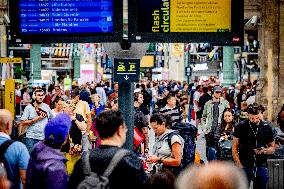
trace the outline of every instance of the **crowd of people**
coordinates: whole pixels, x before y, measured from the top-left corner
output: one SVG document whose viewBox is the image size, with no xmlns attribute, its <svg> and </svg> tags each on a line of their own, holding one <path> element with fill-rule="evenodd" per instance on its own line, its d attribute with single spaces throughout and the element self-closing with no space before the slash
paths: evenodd
<svg viewBox="0 0 284 189">
<path fill-rule="evenodd" d="M 89 187 L 99 183 L 107 185 L 111 188 L 177 188 L 181 189 L 192 188 L 205 188 L 209 185 L 216 188 L 222 184 L 223 188 L 247 188 L 252 181 L 254 188 L 266 188 L 268 180 L 267 158 L 272 157 L 283 158 L 284 128 L 284 105 L 278 115 L 276 124 L 270 123 L 263 118 L 265 108 L 255 102 L 257 82 L 251 83 L 239 83 L 232 85 L 228 88 L 220 85 L 219 81 L 211 80 L 206 82 L 186 83 L 175 81 L 143 81 L 136 84 L 134 95 L 134 148 L 130 151 L 122 150 L 128 129 L 118 105 L 118 94 L 119 86 L 116 82 L 111 87 L 109 82 L 91 83 L 80 85 L 73 83 L 72 90 L 63 90 L 63 86 L 57 85 L 34 87 L 30 91 L 27 86 L 16 85 L 16 115 L 20 116 L 20 121 L 13 123 L 11 113 L 6 110 L 0 110 L 0 159 L 5 166 L 0 167 L 0 188 L 48 188 L 57 189 Z M 206 143 L 206 159 L 198 159 L 201 153 L 196 150 L 196 140 L 204 136 Z M 223 167 L 229 173 L 215 174 L 219 167 Z M 197 179 L 206 178 L 202 183 Z"/>
</svg>

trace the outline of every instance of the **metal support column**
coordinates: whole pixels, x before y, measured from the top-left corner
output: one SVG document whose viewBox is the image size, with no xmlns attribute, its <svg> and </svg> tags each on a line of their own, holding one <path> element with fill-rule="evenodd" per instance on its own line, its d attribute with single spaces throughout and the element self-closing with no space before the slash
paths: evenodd
<svg viewBox="0 0 284 189">
<path fill-rule="evenodd" d="M 31 71 L 31 75 L 32 81 L 35 80 L 40 80 L 41 78 L 41 44 L 31 44 L 30 52 L 31 64 L 32 69 Z"/>
<path fill-rule="evenodd" d="M 73 64 L 74 72 L 74 80 L 78 81 L 78 80 L 80 77 L 80 56 L 78 48 L 78 44 L 73 44 L 73 60 L 74 66 Z"/>
<path fill-rule="evenodd" d="M 223 81 L 222 85 L 227 87 L 235 83 L 234 72 L 234 47 L 228 46 L 224 46 L 223 49 Z"/>
</svg>

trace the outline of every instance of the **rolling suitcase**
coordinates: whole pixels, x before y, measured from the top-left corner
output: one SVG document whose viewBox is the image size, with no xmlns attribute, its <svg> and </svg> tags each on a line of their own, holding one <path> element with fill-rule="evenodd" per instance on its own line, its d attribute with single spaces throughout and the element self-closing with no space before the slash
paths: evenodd
<svg viewBox="0 0 284 189">
<path fill-rule="evenodd" d="M 283 163 L 284 165 L 284 159 L 268 159 L 268 168 L 269 180 L 268 182 L 267 189 L 283 189 L 284 187 L 284 176 L 283 172 L 284 168 Z"/>
</svg>

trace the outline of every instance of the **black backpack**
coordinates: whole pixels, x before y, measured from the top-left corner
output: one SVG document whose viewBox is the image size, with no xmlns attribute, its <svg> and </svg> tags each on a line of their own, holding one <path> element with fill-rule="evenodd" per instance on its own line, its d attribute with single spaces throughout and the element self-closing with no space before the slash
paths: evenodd
<svg viewBox="0 0 284 189">
<path fill-rule="evenodd" d="M 90 152 L 88 151 L 84 152 L 82 156 L 83 171 L 85 175 L 85 179 L 81 181 L 77 188 L 78 189 L 109 189 L 109 180 L 108 178 L 122 158 L 128 154 L 130 153 L 130 151 L 123 149 L 119 149 L 111 160 L 103 175 L 99 175 L 96 173 L 91 171 L 90 162 Z"/>
<path fill-rule="evenodd" d="M 5 154 L 10 145 L 15 141 L 12 140 L 7 140 L 1 144 L 0 149 L 0 166 L 5 167 L 7 171 L 7 168 L 8 163 L 5 157 Z M 7 172 L 7 176 L 9 180 L 11 180 L 10 176 Z"/>
<path fill-rule="evenodd" d="M 180 170 L 182 170 L 188 166 L 190 164 L 194 162 L 195 156 L 195 147 L 196 149 L 195 141 L 197 132 L 197 128 L 193 125 L 188 123 L 176 123 L 170 128 L 175 131 L 173 132 L 168 135 L 168 139 L 167 139 L 170 149 L 172 149 L 171 142 L 171 140 L 172 136 L 176 135 L 180 135 L 183 138 L 184 142 L 183 154 L 182 161 L 180 168 Z"/>
</svg>

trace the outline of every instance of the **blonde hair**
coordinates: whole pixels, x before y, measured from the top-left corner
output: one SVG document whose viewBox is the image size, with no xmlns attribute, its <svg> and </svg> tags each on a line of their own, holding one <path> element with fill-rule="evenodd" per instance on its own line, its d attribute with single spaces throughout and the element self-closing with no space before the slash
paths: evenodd
<svg viewBox="0 0 284 189">
<path fill-rule="evenodd" d="M 206 189 L 210 187 L 212 189 L 220 189 L 218 188 L 227 189 L 248 189 L 248 183 L 244 171 L 229 162 L 219 161 L 214 161 L 202 166 L 198 166 L 194 165 L 184 170 L 179 176 L 176 181 L 176 189 Z"/>
</svg>

